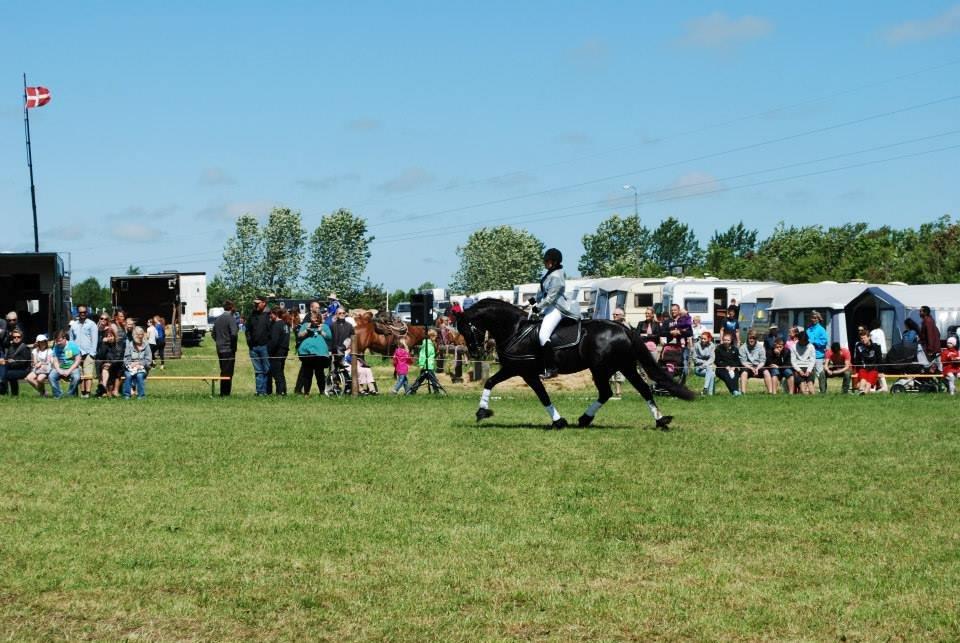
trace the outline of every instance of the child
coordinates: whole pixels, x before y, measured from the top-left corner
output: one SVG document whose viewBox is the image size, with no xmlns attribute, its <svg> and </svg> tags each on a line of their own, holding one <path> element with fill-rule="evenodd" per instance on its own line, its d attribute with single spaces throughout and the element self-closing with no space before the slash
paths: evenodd
<svg viewBox="0 0 960 643">
<path fill-rule="evenodd" d="M 397 382 L 393 390 L 394 394 L 399 394 L 401 387 L 405 393 L 408 393 L 409 387 L 408 378 L 409 368 L 413 361 L 408 349 L 407 344 L 405 339 L 401 339 L 400 343 L 393 356 L 393 362 L 395 369 L 395 374 L 397 378 Z"/>
<path fill-rule="evenodd" d="M 956 380 L 958 372 L 960 372 L 960 351 L 958 351 L 958 342 L 956 336 L 949 336 L 946 341 L 946 348 L 942 349 L 940 356 L 943 373 L 946 378 L 950 395 L 956 395 Z"/>
</svg>

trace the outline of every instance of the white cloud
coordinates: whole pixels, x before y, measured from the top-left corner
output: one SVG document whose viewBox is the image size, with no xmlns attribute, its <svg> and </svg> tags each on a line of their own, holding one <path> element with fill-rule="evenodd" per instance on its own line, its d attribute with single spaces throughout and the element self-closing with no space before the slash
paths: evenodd
<svg viewBox="0 0 960 643">
<path fill-rule="evenodd" d="M 316 178 L 306 178 L 297 180 L 296 184 L 306 189 L 313 190 L 324 190 L 333 188 L 344 182 L 353 181 L 358 181 L 361 175 L 354 173 L 346 173 L 348 174 L 335 175 Z"/>
<path fill-rule="evenodd" d="M 379 130 L 383 127 L 381 121 L 371 118 L 357 118 L 346 123 L 345 127 L 348 131 L 361 132 L 370 132 Z"/>
<path fill-rule="evenodd" d="M 121 223 L 111 224 L 109 229 L 111 237 L 120 241 L 133 242 L 145 242 L 156 241 L 164 236 L 163 231 L 147 224 L 132 222 L 130 223 Z"/>
<path fill-rule="evenodd" d="M 665 195 L 665 198 L 674 198 L 691 197 L 715 192 L 723 189 L 723 186 L 715 176 L 705 172 L 695 171 L 683 175 L 673 182 L 669 189 L 669 193 Z"/>
<path fill-rule="evenodd" d="M 226 175 L 222 169 L 218 168 L 206 168 L 202 173 L 198 181 L 200 185 L 208 186 L 231 185 L 235 184 L 236 182 L 233 178 Z"/>
<path fill-rule="evenodd" d="M 394 194 L 411 191 L 429 185 L 435 181 L 435 177 L 430 173 L 424 169 L 419 167 L 413 167 L 405 170 L 398 176 L 388 180 L 377 186 L 378 191 L 388 194 Z"/>
<path fill-rule="evenodd" d="M 250 201 L 248 202 L 231 202 L 227 203 L 213 204 L 201 210 L 198 214 L 199 217 L 217 221 L 233 223 L 239 217 L 245 214 L 250 214 L 261 220 L 265 219 L 267 214 L 278 204 L 271 201 Z"/>
<path fill-rule="evenodd" d="M 960 3 L 949 8 L 941 14 L 931 18 L 907 21 L 890 28 L 885 34 L 886 41 L 892 45 L 896 45 L 909 42 L 922 41 L 945 36 L 956 33 L 960 33 Z"/>
<path fill-rule="evenodd" d="M 770 35 L 774 30 L 773 22 L 765 18 L 754 16 L 745 16 L 738 18 L 732 18 L 721 12 L 715 12 L 709 15 L 696 18 L 686 23 L 686 32 L 679 42 L 683 45 L 692 47 L 720 49 L 729 48 Z"/>
</svg>

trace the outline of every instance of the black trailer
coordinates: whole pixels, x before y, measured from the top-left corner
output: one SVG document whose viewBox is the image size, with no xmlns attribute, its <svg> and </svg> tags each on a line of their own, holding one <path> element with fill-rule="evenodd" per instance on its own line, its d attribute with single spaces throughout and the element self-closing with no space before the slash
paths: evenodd
<svg viewBox="0 0 960 643">
<path fill-rule="evenodd" d="M 0 316 L 15 310 L 28 343 L 33 343 L 35 336 L 40 333 L 49 335 L 67 327 L 70 317 L 71 299 L 70 276 L 65 270 L 62 258 L 56 253 L 0 253 Z"/>
</svg>

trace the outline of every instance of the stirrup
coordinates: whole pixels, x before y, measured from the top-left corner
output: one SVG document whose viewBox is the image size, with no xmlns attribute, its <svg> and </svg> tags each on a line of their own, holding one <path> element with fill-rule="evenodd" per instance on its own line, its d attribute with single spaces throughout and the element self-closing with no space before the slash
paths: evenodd
<svg viewBox="0 0 960 643">
<path fill-rule="evenodd" d="M 545 369 L 543 373 L 539 376 L 543 380 L 552 379 L 557 377 L 559 373 L 558 369 L 554 368 L 555 369 Z"/>
</svg>

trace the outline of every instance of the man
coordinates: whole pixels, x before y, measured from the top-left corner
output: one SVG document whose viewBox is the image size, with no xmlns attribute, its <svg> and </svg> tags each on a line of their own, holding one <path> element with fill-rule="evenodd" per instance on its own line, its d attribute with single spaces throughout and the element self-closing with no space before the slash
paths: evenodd
<svg viewBox="0 0 960 643">
<path fill-rule="evenodd" d="M 825 329 L 821 324 L 822 318 L 818 311 L 812 311 L 808 318 L 807 336 L 815 351 L 815 361 L 814 370 L 820 393 L 826 393 L 827 389 L 827 379 L 824 364 L 826 348 L 829 340 Z"/>
<path fill-rule="evenodd" d="M 686 344 L 686 339 L 692 336 L 692 321 L 688 315 L 682 316 L 679 304 L 672 304 L 670 310 L 670 318 L 663 327 L 661 332 L 666 341 L 666 345 L 673 345 L 683 348 Z"/>
<path fill-rule="evenodd" d="M 332 327 L 332 325 L 335 320 L 335 315 L 338 309 L 343 307 L 339 301 L 336 293 L 332 292 L 327 297 L 326 317 L 325 322 L 328 326 Z"/>
<path fill-rule="evenodd" d="M 255 375 L 256 396 L 264 396 L 268 394 L 267 383 L 270 367 L 269 353 L 268 349 L 269 339 L 270 320 L 265 296 L 260 295 L 254 298 L 254 307 L 252 312 L 246 320 L 246 328 L 245 332 L 251 360 Z"/>
<path fill-rule="evenodd" d="M 82 372 L 80 387 L 81 398 L 89 398 L 91 384 L 95 378 L 95 361 L 99 340 L 99 331 L 96 323 L 88 317 L 88 308 L 84 304 L 77 307 L 77 318 L 69 323 L 69 340 L 77 345 L 80 350 L 80 368 Z"/>
<path fill-rule="evenodd" d="M 238 326 L 234 312 L 234 305 L 232 301 L 226 299 L 223 303 L 224 312 L 215 320 L 212 333 L 218 356 L 220 368 L 220 376 L 232 378 L 220 381 L 220 397 L 228 397 L 231 393 L 238 339 Z"/>
<path fill-rule="evenodd" d="M 853 368 L 851 354 L 849 350 L 841 347 L 840 342 L 833 342 L 825 357 L 825 365 L 827 377 L 843 377 L 842 391 L 845 395 L 851 391 Z"/>
<path fill-rule="evenodd" d="M 940 353 L 940 333 L 935 321 L 932 317 L 929 306 L 923 305 L 920 310 L 921 324 L 919 335 L 919 344 L 931 365 L 936 361 Z"/>
<path fill-rule="evenodd" d="M 61 398 L 63 394 L 60 387 L 60 379 L 69 379 L 68 397 L 76 394 L 80 380 L 81 350 L 74 342 L 68 340 L 68 333 L 64 331 L 58 331 L 56 335 L 53 357 L 54 364 L 49 377 L 55 399 Z"/>
<path fill-rule="evenodd" d="M 11 344 L 11 336 L 14 330 L 19 330 L 22 335 L 24 328 L 19 324 L 17 312 L 11 310 L 5 317 L 5 323 L 1 329 L 0 327 L 0 349 L 7 349 Z"/>
<path fill-rule="evenodd" d="M 345 352 L 349 352 L 349 348 L 351 340 L 355 332 L 353 326 L 346 320 L 346 311 L 342 306 L 336 309 L 331 325 L 330 326 L 332 337 L 331 353 L 336 360 L 341 360 Z"/>
</svg>

